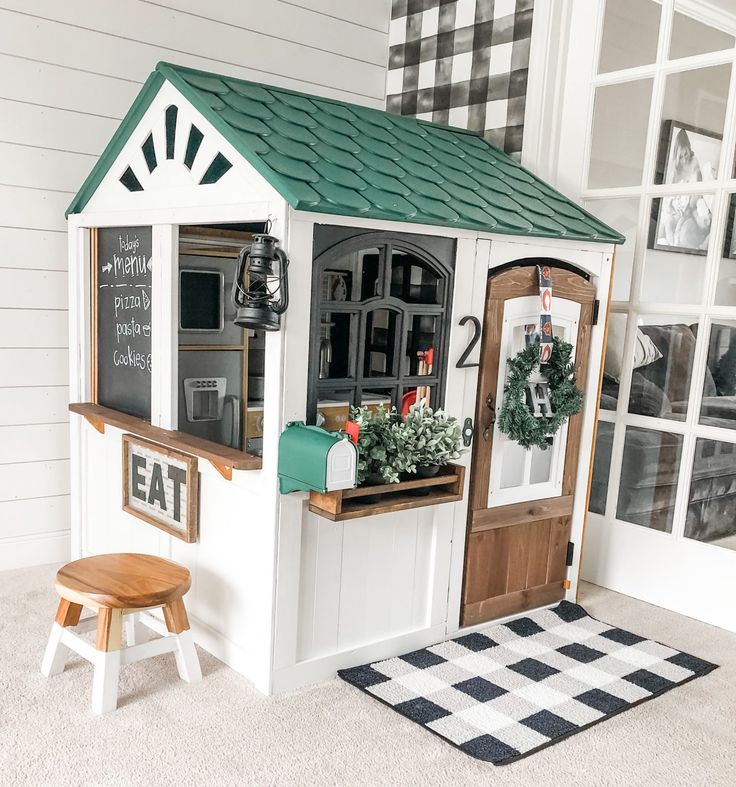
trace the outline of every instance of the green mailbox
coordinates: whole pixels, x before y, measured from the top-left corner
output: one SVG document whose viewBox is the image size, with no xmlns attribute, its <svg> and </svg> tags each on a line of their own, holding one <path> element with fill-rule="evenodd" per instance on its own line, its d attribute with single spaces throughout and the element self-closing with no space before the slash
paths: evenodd
<svg viewBox="0 0 736 787">
<path fill-rule="evenodd" d="M 323 492 L 354 488 L 356 484 L 358 452 L 356 447 L 347 435 L 340 433 L 331 433 L 317 426 L 305 425 L 303 421 L 289 422 L 280 437 L 279 445 L 278 468 L 280 492 L 284 494 L 296 491 L 314 491 Z"/>
</svg>

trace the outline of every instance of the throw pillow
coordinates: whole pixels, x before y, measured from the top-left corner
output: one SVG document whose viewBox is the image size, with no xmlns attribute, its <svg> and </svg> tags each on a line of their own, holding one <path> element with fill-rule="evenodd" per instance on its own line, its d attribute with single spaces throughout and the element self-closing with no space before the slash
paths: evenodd
<svg viewBox="0 0 736 787">
<path fill-rule="evenodd" d="M 620 381 L 623 357 L 623 351 L 626 321 L 622 319 L 612 319 L 609 323 L 604 369 L 605 373 L 614 380 Z M 658 349 L 650 337 L 647 336 L 637 327 L 634 351 L 634 359 L 633 368 L 637 369 L 648 365 L 661 358 L 662 354 Z"/>
</svg>

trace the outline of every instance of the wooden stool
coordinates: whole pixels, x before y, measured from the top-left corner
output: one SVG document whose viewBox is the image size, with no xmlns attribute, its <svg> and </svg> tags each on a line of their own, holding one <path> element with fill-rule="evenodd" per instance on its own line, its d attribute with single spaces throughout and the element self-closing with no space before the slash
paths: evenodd
<svg viewBox="0 0 736 787">
<path fill-rule="evenodd" d="M 43 660 L 41 672 L 48 677 L 63 672 L 70 648 L 94 665 L 92 706 L 95 713 L 102 714 L 116 709 L 120 666 L 168 652 L 174 652 L 179 675 L 184 681 L 193 682 L 201 681 L 201 672 L 182 598 L 191 586 L 190 572 L 183 566 L 151 555 L 122 553 L 88 557 L 67 564 L 57 572 L 55 587 L 61 598 Z M 143 625 L 164 636 L 149 641 L 142 641 Z M 81 638 L 78 634 L 96 627 L 96 646 Z M 98 614 L 79 622 L 83 606 L 95 610 Z M 149 610 L 162 608 L 164 621 L 150 614 Z M 125 617 L 127 647 L 122 648 L 122 632 Z"/>
</svg>

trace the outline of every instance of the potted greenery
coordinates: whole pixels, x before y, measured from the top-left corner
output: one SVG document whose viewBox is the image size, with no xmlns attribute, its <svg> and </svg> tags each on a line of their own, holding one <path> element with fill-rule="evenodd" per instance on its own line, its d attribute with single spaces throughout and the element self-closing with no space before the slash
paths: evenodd
<svg viewBox="0 0 736 787">
<path fill-rule="evenodd" d="M 437 474 L 441 467 L 460 456 L 461 429 L 456 419 L 440 409 L 435 410 L 423 404 L 412 406 L 398 432 L 398 455 L 393 467 L 408 473 L 415 473 L 420 477 L 431 477 Z"/>
<path fill-rule="evenodd" d="M 394 407 L 387 411 L 382 405 L 375 409 L 366 407 L 352 408 L 351 418 L 360 428 L 357 446 L 358 450 L 357 479 L 359 485 L 374 485 L 399 482 L 399 467 L 395 464 L 399 451 L 399 417 Z"/>
</svg>

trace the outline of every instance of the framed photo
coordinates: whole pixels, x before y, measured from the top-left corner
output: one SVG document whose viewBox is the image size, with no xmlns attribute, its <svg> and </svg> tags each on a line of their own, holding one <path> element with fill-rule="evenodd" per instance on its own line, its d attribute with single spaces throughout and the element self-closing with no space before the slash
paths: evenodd
<svg viewBox="0 0 736 787">
<path fill-rule="evenodd" d="M 325 270 L 323 274 L 323 298 L 330 301 L 344 302 L 351 300 L 352 292 L 352 271 L 330 270 Z"/>
<path fill-rule="evenodd" d="M 713 194 L 681 194 L 672 196 L 653 198 L 648 248 L 657 250 L 691 254 L 703 256 L 707 255 L 711 227 Z"/>
<path fill-rule="evenodd" d="M 657 184 L 667 184 L 699 182 L 705 183 L 714 181 L 717 177 L 722 143 L 722 135 L 699 128 L 671 119 L 662 122 L 655 180 Z"/>
<path fill-rule="evenodd" d="M 736 259 L 736 193 L 732 193 L 730 197 L 723 251 L 722 257 L 729 259 Z"/>
<path fill-rule="evenodd" d="M 198 461 L 196 457 L 150 442 L 129 434 L 124 434 L 122 438 L 123 484 L 123 510 L 188 543 L 197 542 L 199 490 L 198 485 Z"/>
<path fill-rule="evenodd" d="M 716 180 L 721 152 L 722 136 L 672 119 L 663 121 L 659 147 L 655 182 L 662 184 L 693 183 L 707 183 Z M 712 195 L 692 193 L 653 198 L 648 247 L 652 249 L 705 256 L 708 248 L 712 218 Z"/>
</svg>

